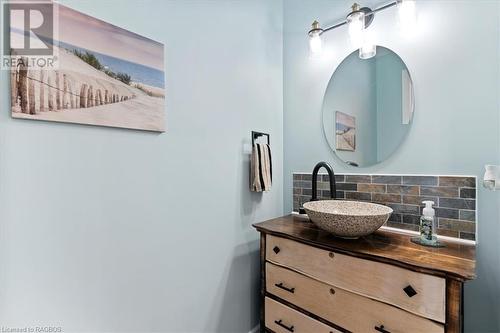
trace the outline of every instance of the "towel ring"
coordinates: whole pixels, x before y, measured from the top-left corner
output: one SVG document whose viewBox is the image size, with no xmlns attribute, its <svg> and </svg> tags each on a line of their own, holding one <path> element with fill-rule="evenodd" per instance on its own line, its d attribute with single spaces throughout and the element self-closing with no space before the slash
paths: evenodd
<svg viewBox="0 0 500 333">
<path fill-rule="evenodd" d="M 269 134 L 255 131 L 252 131 L 252 147 L 255 143 L 255 140 L 262 136 L 266 136 L 267 138 L 267 144 L 270 145 L 270 136 Z"/>
</svg>

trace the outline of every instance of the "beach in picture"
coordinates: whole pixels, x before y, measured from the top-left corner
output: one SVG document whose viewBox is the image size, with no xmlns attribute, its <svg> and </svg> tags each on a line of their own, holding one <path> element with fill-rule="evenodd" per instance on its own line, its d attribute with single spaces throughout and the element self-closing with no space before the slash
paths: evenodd
<svg viewBox="0 0 500 333">
<path fill-rule="evenodd" d="M 344 151 L 356 151 L 356 121 L 355 117 L 349 115 L 338 111 L 336 113 L 336 149 Z"/>
<path fill-rule="evenodd" d="M 58 65 L 56 69 L 46 70 L 35 70 L 21 64 L 11 71 L 11 99 L 12 117 L 20 118 L 125 128 L 161 132 L 165 131 L 165 90 L 164 45 L 158 42 L 84 14 L 58 4 L 58 40 L 51 40 L 49 35 L 44 41 L 51 43 L 58 54 Z M 11 22 L 11 39 L 22 38 L 22 22 L 17 22 L 14 18 Z"/>
</svg>

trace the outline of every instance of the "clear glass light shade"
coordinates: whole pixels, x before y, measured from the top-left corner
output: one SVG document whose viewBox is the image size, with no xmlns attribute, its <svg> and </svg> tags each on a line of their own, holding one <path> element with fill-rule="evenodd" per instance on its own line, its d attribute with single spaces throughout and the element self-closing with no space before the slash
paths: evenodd
<svg viewBox="0 0 500 333">
<path fill-rule="evenodd" d="M 365 14 L 362 12 L 356 12 L 351 14 L 347 17 L 348 29 L 350 39 L 351 43 L 355 48 L 359 48 L 363 42 L 363 36 L 365 28 Z"/>
<path fill-rule="evenodd" d="M 323 46 L 321 37 L 319 33 L 313 33 L 309 38 L 309 48 L 310 56 L 315 57 L 320 56 L 322 53 Z"/>
<path fill-rule="evenodd" d="M 362 59 L 368 59 L 374 57 L 376 54 L 376 46 L 374 43 L 368 42 L 364 42 L 360 48 L 359 51 L 359 57 Z"/>
<path fill-rule="evenodd" d="M 402 35 L 413 35 L 415 32 L 417 23 L 416 10 L 415 0 L 403 0 L 398 3 L 399 19 L 399 24 Z"/>
<path fill-rule="evenodd" d="M 374 57 L 376 54 L 376 44 L 374 40 L 374 37 L 372 33 L 368 31 L 364 31 L 366 32 L 363 35 L 363 40 L 361 45 L 359 49 L 359 58 L 362 59 L 368 59 Z"/>
</svg>

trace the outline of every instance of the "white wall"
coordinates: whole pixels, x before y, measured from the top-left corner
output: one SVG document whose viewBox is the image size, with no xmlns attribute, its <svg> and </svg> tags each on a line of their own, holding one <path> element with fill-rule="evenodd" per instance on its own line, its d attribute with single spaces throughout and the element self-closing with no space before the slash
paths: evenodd
<svg viewBox="0 0 500 333">
<path fill-rule="evenodd" d="M 292 171 L 311 171 L 318 161 L 325 160 L 333 164 L 335 170 L 340 172 L 400 173 L 423 174 L 468 174 L 482 177 L 485 163 L 500 164 L 499 60 L 499 1 L 476 1 L 417 1 L 419 20 L 419 32 L 413 39 L 404 39 L 399 35 L 395 7 L 379 13 L 371 27 L 376 36 L 378 44 L 390 48 L 399 54 L 409 69 L 415 85 L 416 110 L 413 124 L 407 139 L 396 153 L 386 161 L 374 167 L 358 169 L 348 168 L 332 154 L 323 136 L 321 118 L 321 109 L 324 93 L 331 75 L 340 62 L 352 51 L 348 43 L 347 28 L 343 27 L 324 35 L 328 48 L 326 57 L 321 61 L 311 61 L 308 57 L 307 32 L 314 18 L 326 26 L 344 19 L 353 1 L 309 0 L 287 0 L 284 4 L 284 199 L 285 212 L 292 210 Z M 478 218 L 477 279 L 467 284 L 465 290 L 465 318 L 466 332 L 500 332 L 500 214 L 499 210 L 500 194 L 491 192 L 480 187 L 478 193 Z M 364 5 L 385 3 L 378 1 L 363 1 Z"/>
<path fill-rule="evenodd" d="M 258 322 L 258 290 L 259 280 L 258 235 L 250 224 L 282 214 L 282 1 L 189 1 L 75 0 L 63 2 L 74 8 L 166 44 L 167 134 L 155 134 L 136 131 L 10 119 L 6 71 L 1 73 L 0 122 L 0 324 L 4 327 L 59 325 L 67 332 L 249 332 Z M 272 191 L 263 195 L 250 193 L 248 189 L 248 157 L 242 154 L 242 144 L 250 140 L 251 129 L 271 133 L 275 176 Z"/>
</svg>

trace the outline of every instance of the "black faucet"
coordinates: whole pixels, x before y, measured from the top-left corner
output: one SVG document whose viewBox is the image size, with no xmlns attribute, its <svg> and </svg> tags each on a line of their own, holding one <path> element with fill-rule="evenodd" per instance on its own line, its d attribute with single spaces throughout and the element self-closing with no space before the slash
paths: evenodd
<svg viewBox="0 0 500 333">
<path fill-rule="evenodd" d="M 319 170 L 323 167 L 326 169 L 329 176 L 330 186 L 330 196 L 332 199 L 336 199 L 336 184 L 335 175 L 332 167 L 328 163 L 324 162 L 320 162 L 316 164 L 313 170 L 312 177 L 312 197 L 310 201 L 317 201 L 317 179 Z M 299 214 L 306 214 L 304 208 L 300 207 L 299 210 Z"/>
<path fill-rule="evenodd" d="M 312 177 L 312 196 L 311 201 L 317 201 L 317 179 L 319 170 L 323 167 L 326 169 L 329 176 L 330 188 L 330 196 L 332 199 L 336 199 L 336 182 L 334 173 L 333 169 L 328 163 L 324 162 L 320 162 L 318 163 L 317 163 L 313 170 Z"/>
</svg>

